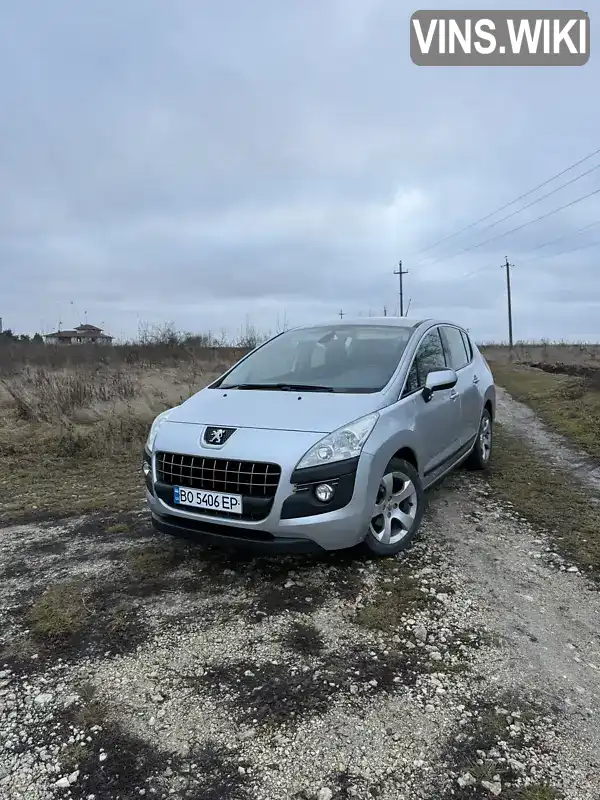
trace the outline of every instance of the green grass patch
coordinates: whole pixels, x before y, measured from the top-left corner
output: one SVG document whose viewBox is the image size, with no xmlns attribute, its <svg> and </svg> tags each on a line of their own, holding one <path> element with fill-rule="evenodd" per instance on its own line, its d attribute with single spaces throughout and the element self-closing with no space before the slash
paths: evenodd
<svg viewBox="0 0 600 800">
<path fill-rule="evenodd" d="M 83 762 L 89 757 L 89 751 L 85 744 L 79 743 L 69 743 L 63 748 L 61 750 L 58 758 L 63 772 L 67 773 L 73 771 Z"/>
<path fill-rule="evenodd" d="M 35 647 L 42 660 L 53 659 L 59 656 L 77 658 L 90 652 L 92 648 L 103 651 L 126 651 L 136 645 L 145 635 L 145 628 L 138 617 L 136 609 L 130 598 L 124 594 L 118 582 L 104 584 L 82 579 L 68 581 L 52 585 L 36 598 L 22 617 L 26 628 L 26 636 L 12 643 L 10 656 L 23 662 Z"/>
<path fill-rule="evenodd" d="M 175 569 L 184 559 L 183 551 L 174 547 L 151 546 L 134 550 L 128 553 L 126 564 L 132 575 L 138 580 L 146 580 L 158 578 Z"/>
<path fill-rule="evenodd" d="M 129 526 L 124 523 L 120 523 L 112 525 L 106 528 L 106 534 L 114 534 L 125 533 L 129 530 Z"/>
<path fill-rule="evenodd" d="M 90 613 L 85 600 L 85 583 L 73 581 L 63 584 L 52 586 L 36 599 L 26 615 L 26 621 L 34 638 L 38 640 L 55 642 L 69 639 L 84 630 Z"/>
<path fill-rule="evenodd" d="M 431 602 L 431 597 L 419 588 L 419 584 L 407 566 L 394 560 L 382 562 L 381 568 L 386 578 L 390 579 L 382 583 L 371 602 L 358 610 L 356 622 L 360 625 L 369 629 L 387 631 L 397 630 L 402 625 L 404 616 L 410 611 L 423 607 Z"/>
<path fill-rule="evenodd" d="M 562 800 L 563 794 L 554 788 L 547 784 L 534 784 L 520 791 L 516 796 L 516 800 Z"/>
</svg>

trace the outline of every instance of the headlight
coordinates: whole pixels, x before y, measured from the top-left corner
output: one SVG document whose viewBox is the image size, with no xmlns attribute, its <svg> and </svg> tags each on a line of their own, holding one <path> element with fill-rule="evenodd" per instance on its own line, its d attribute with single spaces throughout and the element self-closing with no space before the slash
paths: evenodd
<svg viewBox="0 0 600 800">
<path fill-rule="evenodd" d="M 168 409 L 157 416 L 153 422 L 146 442 L 146 447 L 149 452 L 153 452 L 154 443 L 158 432 L 162 424 L 167 421 L 168 418 L 174 409 Z"/>
<path fill-rule="evenodd" d="M 357 457 L 361 452 L 380 415 L 375 412 L 352 422 L 327 435 L 310 448 L 298 463 L 295 469 L 301 469 Z"/>
</svg>

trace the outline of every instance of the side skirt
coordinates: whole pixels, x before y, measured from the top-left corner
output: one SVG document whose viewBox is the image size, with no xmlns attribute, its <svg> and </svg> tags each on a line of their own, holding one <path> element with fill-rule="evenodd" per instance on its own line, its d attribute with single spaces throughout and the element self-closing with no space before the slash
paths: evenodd
<svg viewBox="0 0 600 800">
<path fill-rule="evenodd" d="M 476 443 L 477 435 L 474 435 L 467 443 L 436 467 L 428 472 L 424 477 L 423 482 L 423 488 L 426 489 L 430 488 L 463 462 L 469 455 Z"/>
</svg>

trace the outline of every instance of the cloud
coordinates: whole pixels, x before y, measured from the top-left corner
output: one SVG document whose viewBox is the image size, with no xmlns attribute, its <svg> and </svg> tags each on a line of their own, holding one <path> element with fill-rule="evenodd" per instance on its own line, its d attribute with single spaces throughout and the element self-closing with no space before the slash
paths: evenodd
<svg viewBox="0 0 600 800">
<path fill-rule="evenodd" d="M 248 315 L 256 325 L 272 329 L 285 312 L 291 325 L 329 316 L 396 309 L 398 259 L 404 260 L 406 296 L 415 315 L 460 319 L 479 338 L 503 338 L 506 334 L 504 256 L 513 262 L 515 335 L 556 338 L 591 336 L 597 328 L 597 307 L 589 304 L 597 285 L 595 231 L 573 233 L 600 216 L 599 194 L 536 223 L 533 219 L 599 186 L 595 172 L 499 225 L 485 229 L 497 216 L 428 250 L 423 250 L 504 204 L 595 149 L 599 115 L 592 101 L 599 74 L 592 58 L 586 67 L 566 69 L 443 69 L 414 67 L 408 53 L 409 10 L 393 0 L 312 0 L 294 5 L 267 0 L 205 4 L 188 1 L 133 0 L 125 5 L 63 0 L 59 9 L 25 0 L 4 11 L 0 40 L 0 159 L 0 313 L 11 328 L 28 331 L 78 323 L 83 312 L 118 336 L 134 336 L 139 321 L 172 321 L 181 329 L 238 331 Z M 543 193 L 599 162 L 600 158 L 563 177 Z M 489 239 L 530 220 L 533 224 L 485 244 Z M 540 245 L 561 236 L 566 239 L 543 250 Z"/>
</svg>

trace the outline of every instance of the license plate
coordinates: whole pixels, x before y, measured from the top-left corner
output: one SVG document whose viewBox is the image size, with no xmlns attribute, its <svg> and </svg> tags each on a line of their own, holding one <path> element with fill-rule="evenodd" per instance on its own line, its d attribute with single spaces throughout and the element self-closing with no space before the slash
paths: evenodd
<svg viewBox="0 0 600 800">
<path fill-rule="evenodd" d="M 193 489 L 182 487 L 174 487 L 174 503 L 203 509 L 233 513 L 242 514 L 242 496 L 238 495 Z"/>
</svg>

